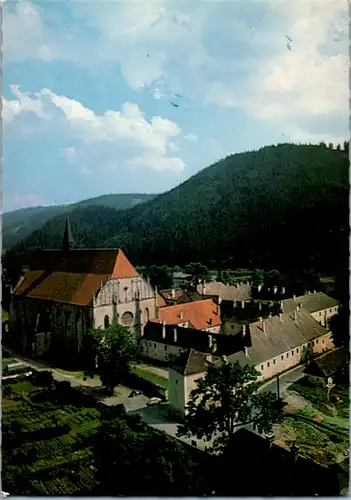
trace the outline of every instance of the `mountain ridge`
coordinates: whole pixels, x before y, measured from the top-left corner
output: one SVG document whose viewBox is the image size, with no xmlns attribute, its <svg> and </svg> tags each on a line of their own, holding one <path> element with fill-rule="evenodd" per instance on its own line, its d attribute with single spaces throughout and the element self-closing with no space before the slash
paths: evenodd
<svg viewBox="0 0 351 500">
<path fill-rule="evenodd" d="M 192 261 L 200 261 L 204 263 L 232 262 L 237 267 L 250 266 L 281 269 L 295 266 L 299 267 L 332 270 L 338 265 L 339 256 L 336 248 L 347 249 L 349 180 L 348 175 L 348 157 L 344 151 L 331 150 L 324 146 L 283 144 L 276 146 L 267 146 L 259 150 L 229 156 L 202 170 L 175 188 L 154 198 L 127 210 L 111 212 L 109 208 L 90 207 L 73 210 L 70 219 L 75 239 L 79 247 L 122 247 L 135 264 L 160 264 L 179 265 Z M 27 248 L 44 247 L 59 248 L 63 229 L 63 217 L 57 216 L 32 234 L 14 250 L 21 253 Z"/>
</svg>

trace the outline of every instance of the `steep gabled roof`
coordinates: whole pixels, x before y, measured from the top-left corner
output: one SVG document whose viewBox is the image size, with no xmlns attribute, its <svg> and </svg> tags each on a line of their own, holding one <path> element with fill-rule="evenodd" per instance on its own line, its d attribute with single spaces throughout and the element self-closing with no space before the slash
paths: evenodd
<svg viewBox="0 0 351 500">
<path fill-rule="evenodd" d="M 176 325 L 181 323 L 190 322 L 196 330 L 200 330 L 221 325 L 221 321 L 220 317 L 217 313 L 217 306 L 212 299 L 207 299 L 198 301 L 159 308 L 159 316 L 158 321 L 163 322 L 169 325 Z"/>
<path fill-rule="evenodd" d="M 306 311 L 301 308 L 296 314 L 296 321 L 293 314 L 284 314 L 266 318 L 262 321 L 254 322 L 249 325 L 252 346 L 248 348 L 248 355 L 246 358 L 243 352 L 230 356 L 231 361 L 237 361 L 247 364 L 257 364 L 262 363 L 293 349 L 325 334 L 329 332 Z"/>
<path fill-rule="evenodd" d="M 26 272 L 23 278 L 17 285 L 13 292 L 14 296 L 19 296 L 84 306 L 90 304 L 94 296 L 105 282 L 110 278 L 123 278 L 140 276 L 120 249 L 78 249 L 65 252 L 58 250 L 43 250 L 39 257 L 31 266 L 30 270 Z"/>
<path fill-rule="evenodd" d="M 216 346 L 215 354 L 219 356 L 223 355 L 227 356 L 236 352 L 243 348 L 242 334 L 234 335 L 224 335 L 206 332 L 202 330 L 169 325 L 164 325 L 151 321 L 145 325 L 143 339 L 149 341 L 161 343 L 167 345 L 176 345 L 184 349 L 188 349 L 192 348 L 199 352 L 207 353 L 211 351 L 209 337 L 212 336 L 212 347 Z M 176 340 L 174 337 L 174 329 L 176 329 Z"/>
<path fill-rule="evenodd" d="M 310 313 L 312 313 L 334 307 L 339 305 L 339 302 L 335 299 L 327 295 L 322 292 L 318 292 L 314 293 L 311 293 L 300 296 L 299 297 L 286 299 L 282 301 L 283 313 L 289 313 L 296 309 L 299 303 L 303 309 Z"/>
<path fill-rule="evenodd" d="M 234 301 L 246 301 L 250 300 L 252 296 L 251 287 L 249 284 L 242 284 L 235 286 L 227 286 L 221 282 L 211 282 L 204 285 L 200 284 L 196 287 L 199 294 L 215 296 L 219 297 L 223 300 Z"/>
<path fill-rule="evenodd" d="M 349 361 L 349 354 L 344 348 L 339 348 L 323 354 L 317 358 L 313 359 L 304 371 L 305 373 L 321 377 L 333 377 L 338 370 L 345 364 Z"/>
<path fill-rule="evenodd" d="M 190 348 L 178 357 L 174 362 L 170 364 L 170 368 L 171 368 L 182 375 L 187 376 L 204 372 L 207 370 L 209 363 L 206 358 L 206 354 L 202 353 Z"/>
</svg>

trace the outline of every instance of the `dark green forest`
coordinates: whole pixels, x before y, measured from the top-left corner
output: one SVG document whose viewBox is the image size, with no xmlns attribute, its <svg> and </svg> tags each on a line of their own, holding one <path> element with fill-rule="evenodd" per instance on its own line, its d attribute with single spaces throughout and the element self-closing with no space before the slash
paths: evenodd
<svg viewBox="0 0 351 500">
<path fill-rule="evenodd" d="M 235 268 L 242 267 L 251 268 L 278 269 L 283 272 L 310 269 L 317 272 L 336 274 L 340 269 L 348 266 L 349 208 L 349 160 L 347 151 L 329 149 L 325 146 L 284 144 L 265 147 L 260 150 L 232 155 L 201 171 L 179 186 L 147 202 L 119 212 L 112 208 L 101 206 L 77 207 L 69 213 L 76 247 L 121 247 L 135 265 L 185 265 L 190 262 L 200 262 L 211 267 Z M 4 266 L 11 269 L 28 263 L 30 252 L 37 248 L 60 248 L 66 213 L 52 218 L 5 254 Z"/>
<path fill-rule="evenodd" d="M 130 208 L 140 203 L 153 199 L 157 195 L 145 194 L 110 194 L 84 200 L 77 203 L 67 205 L 47 206 L 32 207 L 8 212 L 3 215 L 3 248 L 10 248 L 25 238 L 32 232 L 41 227 L 49 220 L 58 215 L 69 214 L 76 209 L 94 206 L 110 207 L 116 210 L 122 210 Z"/>
</svg>

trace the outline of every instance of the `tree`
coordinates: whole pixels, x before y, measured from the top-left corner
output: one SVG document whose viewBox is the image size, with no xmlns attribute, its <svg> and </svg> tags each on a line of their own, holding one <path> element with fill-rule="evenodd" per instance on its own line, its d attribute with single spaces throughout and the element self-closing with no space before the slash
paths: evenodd
<svg viewBox="0 0 351 500">
<path fill-rule="evenodd" d="M 164 289 L 171 288 L 173 284 L 173 278 L 172 273 L 170 268 L 166 266 L 158 266 L 154 265 L 149 267 L 148 274 L 149 278 L 152 286 L 160 289 Z"/>
<path fill-rule="evenodd" d="M 265 274 L 264 270 L 260 269 L 255 269 L 252 275 L 252 283 L 257 286 L 263 283 L 265 278 Z"/>
<path fill-rule="evenodd" d="M 189 463 L 191 458 L 190 451 L 184 444 L 168 436 L 164 433 L 153 429 L 141 422 L 140 418 L 126 416 L 126 418 L 119 418 L 108 421 L 102 419 L 96 442 L 95 455 L 101 494 L 112 496 L 121 495 L 130 495 L 134 496 L 145 495 L 181 495 L 186 496 L 192 494 L 203 495 L 210 492 L 206 490 L 206 470 L 201 470 L 193 463 Z M 136 482 L 132 477 L 138 477 Z"/>
<path fill-rule="evenodd" d="M 338 144 L 337 143 L 336 150 L 340 151 L 341 150 L 341 146 L 342 145 Z"/>
<path fill-rule="evenodd" d="M 112 395 L 114 387 L 123 381 L 125 377 L 130 371 L 130 362 L 136 360 L 138 356 L 139 350 L 135 335 L 126 328 L 120 325 L 114 325 L 104 330 L 100 328 L 91 330 L 87 336 L 85 348 L 86 355 L 88 359 L 88 369 L 86 374 L 91 376 L 94 373 L 98 374 L 108 393 Z"/>
<path fill-rule="evenodd" d="M 275 269 L 273 269 L 266 273 L 265 277 L 265 281 L 268 286 L 277 286 L 280 284 L 281 280 L 281 276 L 279 271 Z"/>
<path fill-rule="evenodd" d="M 228 444 L 237 427 L 250 424 L 260 432 L 271 432 L 272 424 L 281 420 L 283 404 L 282 400 L 271 392 L 259 393 L 256 379 L 259 374 L 252 365 L 241 366 L 238 362 L 235 363 L 225 363 L 218 367 L 210 366 L 204 378 L 198 380 L 196 389 L 191 392 L 190 401 L 187 406 L 187 412 L 184 422 L 179 426 L 178 435 L 190 437 L 194 435 L 199 439 L 210 441 L 214 439 L 213 449 L 223 451 Z"/>
<path fill-rule="evenodd" d="M 191 263 L 186 266 L 185 267 L 185 273 L 191 275 L 190 282 L 191 287 L 196 287 L 199 282 L 205 281 L 205 282 L 210 280 L 211 278 L 210 272 L 206 266 L 198 262 L 196 263 Z"/>
<path fill-rule="evenodd" d="M 337 347 L 344 347 L 349 351 L 349 344 L 350 340 L 349 333 L 349 312 L 348 308 L 344 307 L 340 307 L 338 313 L 330 318 L 330 327 L 332 334 L 334 345 Z"/>
<path fill-rule="evenodd" d="M 346 153 L 349 154 L 349 143 L 350 142 L 346 141 L 344 143 L 344 148 L 343 148 Z"/>
</svg>

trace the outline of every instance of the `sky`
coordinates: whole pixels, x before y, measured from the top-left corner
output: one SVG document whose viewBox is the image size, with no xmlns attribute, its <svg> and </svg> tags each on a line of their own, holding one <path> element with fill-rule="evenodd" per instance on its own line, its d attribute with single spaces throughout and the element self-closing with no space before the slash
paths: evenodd
<svg viewBox="0 0 351 500">
<path fill-rule="evenodd" d="M 191 0 L 120 0 L 98 1 L 42 0 L 24 1 L 6 0 L 3 4 L 2 118 L 3 122 L 3 163 L 2 192 L 3 212 L 31 206 L 69 203 L 107 193 L 159 193 L 169 190 L 225 156 L 274 144 L 290 142 L 300 143 L 341 142 L 349 139 L 348 30 L 348 0 Z"/>
</svg>

